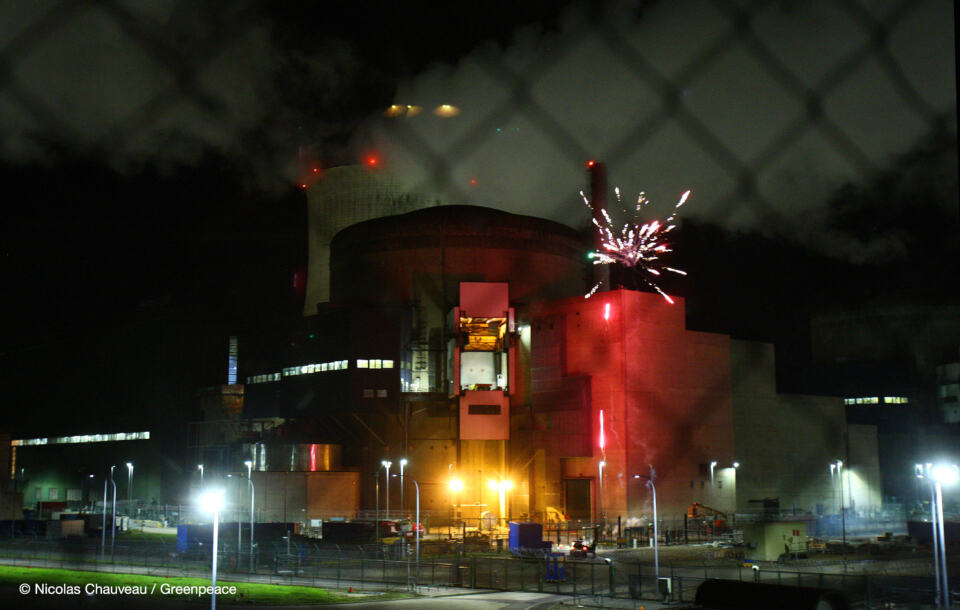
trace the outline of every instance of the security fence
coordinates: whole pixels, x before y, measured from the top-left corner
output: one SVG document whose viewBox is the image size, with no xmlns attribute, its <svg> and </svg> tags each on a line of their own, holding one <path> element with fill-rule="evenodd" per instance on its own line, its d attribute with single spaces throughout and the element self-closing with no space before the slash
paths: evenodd
<svg viewBox="0 0 960 610">
<path fill-rule="evenodd" d="M 414 544 L 336 546 L 285 542 L 266 543 L 253 554 L 226 542 L 218 553 L 219 578 L 224 581 L 282 583 L 334 588 L 411 589 L 418 587 L 459 587 L 486 590 L 541 592 L 569 595 L 590 605 L 588 597 L 600 602 L 610 598 L 693 602 L 698 585 L 707 580 L 718 579 L 829 589 L 842 592 L 857 607 L 872 608 L 884 603 L 932 601 L 931 563 L 919 559 L 880 573 L 875 566 L 836 562 L 800 567 L 770 563 L 754 567 L 741 563 L 674 563 L 655 566 L 649 562 L 615 559 L 573 559 L 558 552 L 520 558 L 502 554 L 464 553 L 458 548 L 433 547 L 433 556 L 416 556 Z M 173 542 L 116 540 L 102 545 L 99 539 L 71 538 L 56 540 L 18 538 L 0 540 L 0 564 L 167 576 L 209 577 L 212 558 L 209 545 L 194 543 L 183 549 Z"/>
</svg>

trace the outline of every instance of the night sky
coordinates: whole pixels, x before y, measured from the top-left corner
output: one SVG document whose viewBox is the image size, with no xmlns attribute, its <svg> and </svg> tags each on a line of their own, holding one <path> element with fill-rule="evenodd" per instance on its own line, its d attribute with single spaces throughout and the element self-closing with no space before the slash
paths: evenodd
<svg viewBox="0 0 960 610">
<path fill-rule="evenodd" d="M 187 418 L 196 389 L 225 382 L 228 335 L 288 333 L 303 307 L 290 279 L 306 264 L 305 196 L 299 186 L 304 168 L 352 163 L 373 149 L 420 190 L 436 193 L 450 203 L 474 203 L 550 218 L 580 229 L 587 221 L 576 191 L 584 187 L 583 157 L 605 160 L 628 201 L 644 189 L 652 199 L 651 215 L 665 216 L 681 191 L 693 188 L 676 241 L 676 263 L 691 274 L 667 285 L 672 293 L 687 296 L 690 327 L 779 342 L 787 348 L 786 362 L 803 360 L 807 314 L 831 304 L 853 307 L 880 300 L 947 304 L 959 302 L 955 68 L 953 36 L 939 2 L 920 3 L 893 27 L 889 47 L 909 86 L 885 76 L 883 61 L 869 61 L 823 98 L 826 114 L 865 159 L 859 167 L 818 129 L 810 129 L 756 173 L 756 196 L 739 197 L 737 172 L 704 148 L 683 118 L 688 111 L 749 168 L 763 158 L 778 133 L 805 113 L 740 46 L 678 91 L 685 111 L 663 105 L 657 89 L 618 59 L 608 42 L 626 41 L 673 81 L 707 44 L 722 45 L 731 20 L 726 2 L 701 13 L 675 3 L 646 3 L 644 10 L 609 5 L 599 17 L 575 2 L 500 3 L 473 14 L 406 3 L 379 9 L 347 3 L 2 3 L 0 10 L 0 175 L 7 194 L 0 250 L 5 282 L 0 350 L 6 428 L 17 437 L 142 429 L 144 421 L 175 427 Z M 772 2 L 752 23 L 775 57 L 811 86 L 868 37 L 854 17 L 833 20 L 835 10 Z M 381 114 L 392 103 L 423 105 L 423 114 L 398 125 Z M 511 89 L 501 70 L 538 75 L 528 88 Z M 460 106 L 459 117 L 439 119 L 428 112 L 438 102 Z M 800 43 L 794 29 L 823 23 L 817 40 Z M 446 182 L 429 179 L 439 159 Z"/>
</svg>

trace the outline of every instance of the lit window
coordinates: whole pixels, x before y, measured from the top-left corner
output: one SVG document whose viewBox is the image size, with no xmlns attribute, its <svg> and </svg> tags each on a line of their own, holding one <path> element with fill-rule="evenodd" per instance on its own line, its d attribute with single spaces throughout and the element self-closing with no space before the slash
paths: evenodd
<svg viewBox="0 0 960 610">
<path fill-rule="evenodd" d="M 855 400 L 855 404 L 863 404 L 863 399 L 861 398 L 856 398 Z"/>
<path fill-rule="evenodd" d="M 300 367 L 300 373 L 303 374 L 308 374 L 313 372 L 313 368 L 312 365 L 304 365 Z"/>
<path fill-rule="evenodd" d="M 348 361 L 346 360 L 342 360 L 341 363 L 341 369 L 347 369 L 348 367 Z"/>
<path fill-rule="evenodd" d="M 26 439 L 17 439 L 11 441 L 11 445 L 16 446 L 47 445 L 48 444 L 72 444 L 96 442 L 103 442 L 133 440 L 149 440 L 150 436 L 149 431 L 143 432 L 119 433 L 108 434 L 82 435 L 63 437 Z"/>
<path fill-rule="evenodd" d="M 371 359 L 369 362 L 369 368 L 373 369 L 377 369 L 381 368 L 381 360 L 379 359 Z"/>
<path fill-rule="evenodd" d="M 387 390 L 385 389 L 378 389 L 376 392 L 376 396 L 379 398 L 386 398 L 387 396 Z"/>
<path fill-rule="evenodd" d="M 392 360 L 386 359 L 382 361 L 382 367 L 386 369 L 388 368 L 390 369 L 394 368 L 394 361 Z"/>
<path fill-rule="evenodd" d="M 361 369 L 365 368 L 369 368 L 369 364 L 368 360 L 364 359 L 357 359 L 356 362 L 356 366 Z"/>
<path fill-rule="evenodd" d="M 323 372 L 328 370 L 328 367 L 330 363 L 323 363 L 319 366 L 322 367 L 319 369 Z"/>
<path fill-rule="evenodd" d="M 373 398 L 374 396 L 374 390 L 372 389 L 364 389 L 362 392 L 362 397 L 365 398 Z"/>
</svg>

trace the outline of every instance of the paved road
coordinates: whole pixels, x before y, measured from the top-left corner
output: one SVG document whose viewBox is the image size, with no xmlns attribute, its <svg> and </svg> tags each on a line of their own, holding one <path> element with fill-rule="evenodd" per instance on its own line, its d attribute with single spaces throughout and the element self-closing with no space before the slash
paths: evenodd
<svg viewBox="0 0 960 610">
<path fill-rule="evenodd" d="M 571 601 L 569 596 L 522 592 L 491 592 L 487 593 L 477 593 L 414 598 L 363 604 L 363 608 L 427 608 L 437 610 L 449 609 L 454 610 L 462 609 L 485 610 L 545 610 L 565 601 Z"/>
</svg>

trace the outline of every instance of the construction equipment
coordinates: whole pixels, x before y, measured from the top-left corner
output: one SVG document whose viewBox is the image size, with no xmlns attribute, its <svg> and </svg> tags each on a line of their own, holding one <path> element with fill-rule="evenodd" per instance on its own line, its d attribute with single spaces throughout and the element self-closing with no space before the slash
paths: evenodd
<svg viewBox="0 0 960 610">
<path fill-rule="evenodd" d="M 717 534 L 727 529 L 726 520 L 727 514 L 714 508 L 702 504 L 695 501 L 689 508 L 687 512 L 687 516 L 689 520 L 700 525 L 701 528 L 709 534 Z"/>
</svg>

